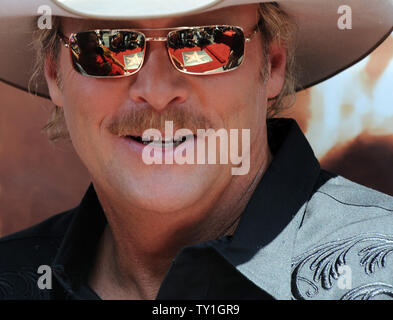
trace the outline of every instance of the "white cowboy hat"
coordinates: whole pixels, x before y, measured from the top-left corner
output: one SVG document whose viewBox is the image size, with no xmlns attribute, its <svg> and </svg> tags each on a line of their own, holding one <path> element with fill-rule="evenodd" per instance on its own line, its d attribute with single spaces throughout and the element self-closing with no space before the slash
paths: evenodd
<svg viewBox="0 0 393 320">
<path fill-rule="evenodd" d="M 393 31 L 393 0 L 277 0 L 281 7 L 294 18 L 298 25 L 299 31 L 296 55 L 298 70 L 299 88 L 306 88 L 329 78 L 349 67 L 366 56 L 378 46 Z M 45 5 L 50 7 L 53 15 L 86 18 L 111 19 L 129 19 L 152 18 L 198 13 L 235 5 L 270 1 L 266 0 L 91 0 L 1 0 L 0 13 L 0 80 L 13 85 L 22 89 L 26 89 L 31 76 L 34 57 L 34 53 L 29 46 L 32 31 L 37 28 L 37 19 L 39 8 Z M 338 24 L 341 13 L 339 9 L 344 5 L 352 11 L 352 29 L 341 29 Z M 46 85 L 43 80 L 36 92 L 40 95 L 48 97 Z"/>
</svg>

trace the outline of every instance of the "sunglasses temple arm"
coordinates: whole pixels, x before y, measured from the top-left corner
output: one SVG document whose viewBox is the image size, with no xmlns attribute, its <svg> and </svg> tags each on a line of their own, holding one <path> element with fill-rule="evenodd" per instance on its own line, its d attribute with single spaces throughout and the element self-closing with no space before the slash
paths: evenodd
<svg viewBox="0 0 393 320">
<path fill-rule="evenodd" d="M 58 30 L 57 34 L 60 40 L 64 43 L 65 47 L 67 47 L 68 49 L 69 45 L 69 40 L 64 34 L 59 31 Z"/>
</svg>

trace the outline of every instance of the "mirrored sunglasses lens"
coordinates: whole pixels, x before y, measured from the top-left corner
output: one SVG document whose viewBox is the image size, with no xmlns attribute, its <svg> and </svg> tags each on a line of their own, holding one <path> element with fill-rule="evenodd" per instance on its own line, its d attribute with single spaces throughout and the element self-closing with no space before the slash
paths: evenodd
<svg viewBox="0 0 393 320">
<path fill-rule="evenodd" d="M 139 70 L 143 62 L 145 46 L 145 39 L 143 34 L 137 32 L 110 30 L 112 31 L 100 31 L 82 32 L 72 35 L 70 41 L 70 46 L 73 65 L 76 71 L 84 75 L 100 77 L 113 77 L 132 74 Z"/>
<path fill-rule="evenodd" d="M 192 28 L 188 29 L 173 31 L 169 33 L 168 40 L 168 52 L 176 68 L 183 72 L 195 74 L 200 74 L 219 73 L 235 69 L 241 64 L 244 54 L 244 35 L 241 29 L 236 27 L 219 26 L 214 27 Z"/>
</svg>

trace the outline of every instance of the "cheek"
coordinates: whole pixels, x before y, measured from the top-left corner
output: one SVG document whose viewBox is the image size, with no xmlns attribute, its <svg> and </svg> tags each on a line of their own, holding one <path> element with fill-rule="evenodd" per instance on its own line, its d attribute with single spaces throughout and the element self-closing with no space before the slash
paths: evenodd
<svg viewBox="0 0 393 320">
<path fill-rule="evenodd" d="M 71 64 L 65 64 L 65 67 L 62 71 L 64 107 L 64 111 L 71 137 L 73 132 L 81 129 L 89 134 L 93 131 L 99 130 L 101 124 L 104 119 L 114 113 L 121 103 L 123 94 L 120 85 L 120 80 L 115 83 L 115 79 L 98 79 L 86 77 L 79 74 L 73 70 Z"/>
<path fill-rule="evenodd" d="M 81 140 L 81 138 L 91 134 L 91 132 L 97 124 L 99 122 L 101 109 L 98 103 L 101 101 L 96 100 L 96 96 L 89 91 L 88 81 L 82 81 L 79 83 L 73 79 L 71 79 L 76 77 L 69 77 L 69 83 L 64 86 L 64 112 L 69 132 L 73 141 Z M 83 136 L 81 133 L 83 130 Z"/>
<path fill-rule="evenodd" d="M 205 82 L 204 86 L 208 85 L 209 88 L 204 91 L 209 93 L 205 96 L 205 101 L 201 102 L 203 106 L 209 106 L 222 121 L 224 126 L 228 128 L 252 128 L 254 124 L 260 122 L 266 109 L 266 99 L 264 85 L 259 79 L 259 75 L 255 71 L 255 67 L 252 71 L 246 68 L 239 68 L 238 70 L 217 76 Z M 246 67 L 246 65 L 241 66 Z"/>
<path fill-rule="evenodd" d="M 81 159 L 86 163 L 94 159 L 99 159 L 103 149 L 107 149 L 102 145 L 105 141 L 102 137 L 103 122 L 109 117 L 113 115 L 121 104 L 122 95 L 120 85 L 113 85 L 113 80 L 88 78 L 77 73 L 71 67 L 66 65 L 62 71 L 64 106 L 64 114 L 70 136 L 74 146 Z"/>
<path fill-rule="evenodd" d="M 107 103 L 100 98 L 100 95 L 94 93 L 96 87 L 93 82 L 89 80 L 77 81 L 78 77 L 73 76 L 68 79 L 74 78 L 74 81 L 69 81 L 72 83 L 64 87 L 64 94 L 67 98 L 64 103 L 64 114 L 68 130 L 75 150 L 81 160 L 90 172 L 96 172 L 105 164 L 106 154 L 110 154 L 102 136 L 102 123 L 109 113 L 104 109 L 109 107 Z"/>
</svg>

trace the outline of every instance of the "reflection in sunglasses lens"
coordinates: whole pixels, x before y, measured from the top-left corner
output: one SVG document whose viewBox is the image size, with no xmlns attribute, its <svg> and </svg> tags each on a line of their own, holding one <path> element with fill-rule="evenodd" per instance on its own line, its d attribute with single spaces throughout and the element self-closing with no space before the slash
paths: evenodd
<svg viewBox="0 0 393 320">
<path fill-rule="evenodd" d="M 178 70 L 186 73 L 197 74 L 206 74 L 229 71 L 237 68 L 242 62 L 244 54 L 244 44 L 245 40 L 243 32 L 240 28 L 228 26 L 214 26 L 183 29 L 169 32 L 167 45 L 170 59 Z M 84 75 L 98 77 L 113 77 L 132 74 L 136 72 L 141 68 L 144 57 L 146 40 L 142 33 L 135 31 L 109 30 L 98 30 L 73 34 L 70 39 L 70 46 L 73 65 L 76 71 Z"/>
<path fill-rule="evenodd" d="M 236 68 L 241 64 L 244 53 L 244 34 L 240 28 L 223 26 L 215 27 L 193 28 L 170 32 L 168 42 L 168 50 L 171 58 L 176 67 L 181 71 L 196 74 L 206 74 L 231 70 Z"/>
<path fill-rule="evenodd" d="M 136 32 L 120 31 L 112 30 L 114 31 L 106 31 L 94 32 L 96 31 L 78 33 L 71 38 L 70 44 L 73 64 L 75 69 L 83 75 L 95 76 L 99 77 L 118 76 L 135 72 L 140 68 L 143 60 L 145 42 L 144 35 Z"/>
</svg>

